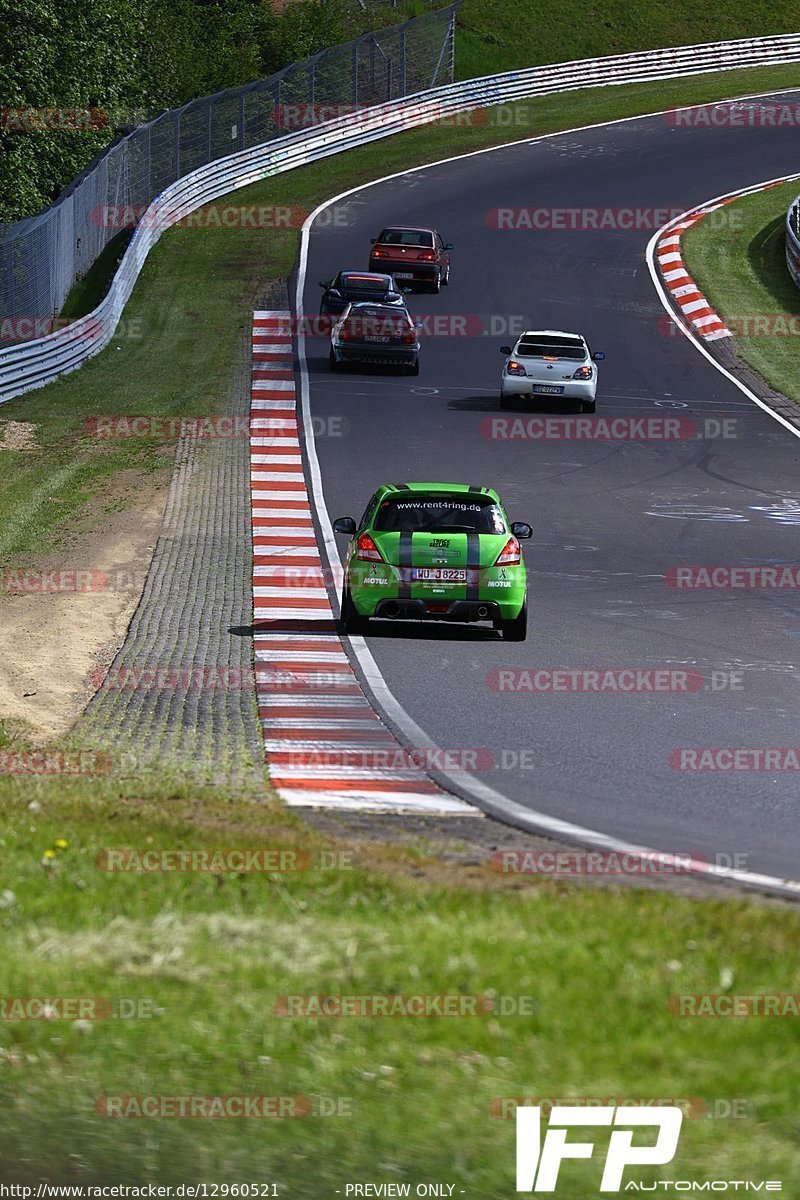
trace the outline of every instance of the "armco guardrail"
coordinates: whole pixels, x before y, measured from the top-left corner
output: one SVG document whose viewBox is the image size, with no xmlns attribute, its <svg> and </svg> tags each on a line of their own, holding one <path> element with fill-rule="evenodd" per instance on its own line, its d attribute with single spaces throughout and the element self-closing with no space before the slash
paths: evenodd
<svg viewBox="0 0 800 1200">
<path fill-rule="evenodd" d="M 158 214 L 168 214 L 170 226 L 203 205 L 227 193 L 268 177 L 346 150 L 463 111 L 531 97 L 586 88 L 656 80 L 754 66 L 800 62 L 800 33 L 644 52 L 544 66 L 452 84 L 389 103 L 377 105 L 223 158 L 192 172 L 165 189 L 151 204 L 139 222 L 104 301 L 82 322 L 37 340 L 0 351 L 0 403 L 40 386 L 77 367 L 109 344 L 144 261 L 164 230 Z"/>
<path fill-rule="evenodd" d="M 787 213 L 785 232 L 785 250 L 787 267 L 796 286 L 800 288 L 800 196 L 794 200 Z"/>
</svg>

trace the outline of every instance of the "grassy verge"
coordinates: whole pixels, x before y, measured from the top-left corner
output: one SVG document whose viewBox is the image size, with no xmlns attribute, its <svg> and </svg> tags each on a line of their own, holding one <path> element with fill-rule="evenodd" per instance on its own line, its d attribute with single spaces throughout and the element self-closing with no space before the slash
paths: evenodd
<svg viewBox="0 0 800 1200">
<path fill-rule="evenodd" d="M 602 0 L 588 11 L 581 0 L 565 0 L 559 6 L 556 19 L 547 0 L 466 0 L 459 11 L 455 61 L 459 78 L 509 71 L 533 65 L 632 52 L 637 50 L 797 32 L 797 10 L 786 1 L 775 5 L 734 0 L 723 9 L 683 3 L 672 4 L 661 1 L 643 6 L 623 0 Z"/>
<path fill-rule="evenodd" d="M 692 1114 L 722 1111 L 736 1098 L 746 1119 L 687 1119 L 677 1160 L 663 1177 L 782 1178 L 787 1193 L 800 1181 L 789 1072 L 797 1037 L 791 1020 L 679 1019 L 667 1007 L 675 992 L 800 992 L 797 912 L 728 898 L 697 903 L 656 893 L 598 892 L 549 883 L 521 882 L 436 866 L 414 852 L 324 842 L 288 815 L 214 795 L 156 784 L 127 796 L 109 782 L 0 782 L 3 882 L 0 892 L 4 996 L 101 997 L 134 1014 L 75 1025 L 72 1019 L 0 1023 L 0 1147 L 4 1182 L 45 1180 L 83 1183 L 278 1182 L 280 1196 L 321 1199 L 350 1181 L 452 1182 L 469 1197 L 491 1200 L 513 1193 L 513 1122 L 492 1115 L 497 1098 L 570 1096 L 692 1100 Z M 340 994 L 523 997 L 524 1014 L 417 1018 L 286 1018 L 275 1011 L 281 995 Z M 97 865 L 107 848 L 292 850 L 328 867 L 272 874 L 110 873 Z M 301 1119 L 111 1119 L 96 1112 L 98 1096 L 189 1095 L 311 1096 L 312 1112 Z M 582 1200 L 597 1190 L 596 1163 L 565 1166 L 558 1191 L 566 1200 Z M 644 1168 L 632 1177 L 659 1178 Z"/>
<path fill-rule="evenodd" d="M 42 450 L 6 453 L 7 468 L 0 483 L 0 564 L 50 548 L 62 523 L 70 521 L 102 481 L 114 472 L 132 467 L 144 473 L 164 464 L 164 443 L 136 441 L 100 442 L 85 435 L 84 421 L 97 414 L 202 415 L 215 412 L 233 375 L 239 337 L 249 324 L 248 310 L 266 279 L 289 272 L 296 253 L 298 230 L 181 228 L 168 231 L 150 255 L 112 346 L 80 370 L 48 387 L 3 406 L 2 417 L 38 423 Z M 514 125 L 435 126 L 402 134 L 259 183 L 234 194 L 237 204 L 312 206 L 332 193 L 392 171 L 515 139 L 689 103 L 786 86 L 797 82 L 797 68 L 764 68 L 758 70 L 578 92 L 519 103 Z M 84 281 L 84 291 L 102 290 L 103 263 L 98 265 L 96 275 Z"/>
<path fill-rule="evenodd" d="M 700 288 L 734 329 L 737 353 L 776 390 L 800 403 L 800 364 L 798 360 L 796 331 L 800 326 L 800 293 L 789 276 L 785 260 L 784 226 L 787 209 L 800 190 L 797 180 L 736 201 L 724 208 L 718 220 L 709 217 L 686 232 L 682 241 L 686 262 Z"/>
</svg>

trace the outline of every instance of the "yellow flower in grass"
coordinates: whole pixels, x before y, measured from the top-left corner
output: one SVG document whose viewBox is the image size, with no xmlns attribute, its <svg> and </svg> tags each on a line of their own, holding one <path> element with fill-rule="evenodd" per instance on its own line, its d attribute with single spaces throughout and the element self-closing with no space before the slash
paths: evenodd
<svg viewBox="0 0 800 1200">
<path fill-rule="evenodd" d="M 69 844 L 65 839 L 60 838 L 55 840 L 54 844 L 56 848 L 62 850 L 67 848 Z"/>
<path fill-rule="evenodd" d="M 43 858 L 47 860 L 51 860 L 55 858 L 56 854 L 54 850 L 49 849 L 44 852 Z"/>
</svg>

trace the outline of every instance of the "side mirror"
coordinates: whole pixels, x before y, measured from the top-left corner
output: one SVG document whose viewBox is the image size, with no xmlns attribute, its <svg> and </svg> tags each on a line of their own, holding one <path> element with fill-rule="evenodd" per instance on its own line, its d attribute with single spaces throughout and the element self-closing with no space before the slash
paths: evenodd
<svg viewBox="0 0 800 1200">
<path fill-rule="evenodd" d="M 332 281 L 319 281 L 319 286 L 325 289 L 326 289 L 330 287 L 330 282 Z"/>
<path fill-rule="evenodd" d="M 512 348 L 508 345 L 500 347 L 500 352 L 506 355 L 512 355 Z"/>
<path fill-rule="evenodd" d="M 334 531 L 339 534 L 350 535 L 355 534 L 357 528 L 355 519 L 351 517 L 340 517 L 335 520 L 333 524 Z"/>
<path fill-rule="evenodd" d="M 370 244 L 372 245 L 376 244 L 377 240 L 376 238 L 371 238 L 370 240 Z"/>
<path fill-rule="evenodd" d="M 448 242 L 444 245 L 444 249 L 447 250 L 453 250 L 454 248 L 453 244 Z"/>
<path fill-rule="evenodd" d="M 605 352 L 599 351 L 592 354 L 593 360 L 597 361 L 601 361 L 605 359 Z"/>
<path fill-rule="evenodd" d="M 523 522 L 513 522 L 511 525 L 511 533 L 519 539 L 527 539 L 532 537 L 533 531 L 530 524 Z"/>
</svg>

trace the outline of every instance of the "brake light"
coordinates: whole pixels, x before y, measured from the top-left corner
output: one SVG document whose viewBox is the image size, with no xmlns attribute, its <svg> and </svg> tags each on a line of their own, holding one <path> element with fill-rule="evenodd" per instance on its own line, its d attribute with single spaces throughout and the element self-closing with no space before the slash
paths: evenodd
<svg viewBox="0 0 800 1200">
<path fill-rule="evenodd" d="M 543 361 L 554 362 L 559 361 L 557 356 L 543 356 Z"/>
<path fill-rule="evenodd" d="M 436 254 L 433 252 L 424 252 L 418 257 L 423 261 L 433 262 L 436 261 Z"/>
<path fill-rule="evenodd" d="M 520 564 L 521 560 L 521 555 L 519 543 L 515 537 L 510 537 L 505 546 L 496 560 L 494 565 L 499 566 Z"/>
<path fill-rule="evenodd" d="M 513 359 L 507 361 L 506 368 L 507 373 L 511 375 L 524 376 L 526 375 L 525 367 L 519 362 Z"/>
<path fill-rule="evenodd" d="M 593 371 L 591 365 L 583 365 L 574 372 L 573 379 L 580 379 L 584 380 L 592 378 Z"/>
<path fill-rule="evenodd" d="M 354 336 L 352 329 L 348 327 L 343 327 L 339 332 L 339 340 L 342 341 L 348 340 L 352 340 Z"/>
<path fill-rule="evenodd" d="M 376 248 L 372 248 L 371 257 L 376 258 L 388 258 L 389 256 L 388 251 Z"/>
<path fill-rule="evenodd" d="M 357 544 L 357 559 L 364 561 L 373 561 L 382 562 L 383 558 L 378 548 L 369 534 L 364 533 L 359 536 Z"/>
<path fill-rule="evenodd" d="M 416 340 L 416 329 L 408 329 L 404 334 L 401 341 L 405 344 L 415 344 Z"/>
</svg>

